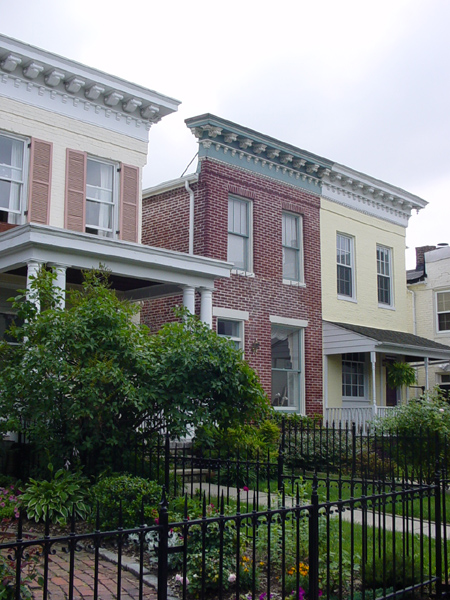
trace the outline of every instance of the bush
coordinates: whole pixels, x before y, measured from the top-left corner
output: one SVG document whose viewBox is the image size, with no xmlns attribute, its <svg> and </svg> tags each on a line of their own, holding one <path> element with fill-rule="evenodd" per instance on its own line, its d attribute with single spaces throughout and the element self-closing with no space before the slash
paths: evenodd
<svg viewBox="0 0 450 600">
<path fill-rule="evenodd" d="M 194 451 L 198 454 L 205 455 L 209 458 L 230 458 L 230 461 L 224 462 L 225 467 L 221 468 L 219 484 L 240 487 L 253 487 L 257 480 L 267 476 L 267 468 L 261 464 L 261 473 L 257 472 L 255 462 L 258 456 L 261 462 L 266 462 L 268 457 L 274 465 L 274 471 L 273 475 L 276 479 L 276 463 L 280 438 L 280 430 L 277 424 L 271 419 L 265 419 L 259 426 L 254 424 L 245 424 L 224 429 L 219 427 L 207 426 L 200 427 L 196 432 L 194 443 Z"/>
<path fill-rule="evenodd" d="M 26 509 L 27 517 L 38 522 L 47 520 L 64 526 L 73 513 L 79 518 L 85 520 L 90 511 L 90 507 L 86 500 L 88 495 L 88 479 L 82 476 L 79 472 L 73 473 L 60 468 L 53 476 L 53 467 L 50 463 L 48 467 L 52 476 L 49 481 L 44 480 L 38 481 L 31 478 L 21 497 L 22 506 Z"/>
<path fill-rule="evenodd" d="M 396 548 L 395 559 L 391 548 L 387 548 L 385 553 L 380 557 L 377 552 L 374 560 L 369 560 L 365 566 L 365 578 L 363 584 L 368 588 L 374 589 L 388 587 L 395 587 L 395 589 L 400 589 L 411 586 L 421 581 L 420 568 L 421 560 L 417 552 L 414 556 L 404 554 L 404 547 Z"/>
<path fill-rule="evenodd" d="M 92 487 L 90 496 L 92 505 L 98 504 L 99 523 L 100 529 L 116 529 L 119 525 L 119 515 L 121 510 L 121 521 L 120 525 L 126 528 L 130 528 L 140 525 L 142 520 L 142 505 L 144 509 L 144 520 L 150 525 L 158 515 L 158 505 L 161 500 L 162 492 L 162 487 L 153 481 L 125 474 L 126 475 L 112 475 L 101 479 Z M 95 509 L 90 520 L 95 522 Z"/>
<path fill-rule="evenodd" d="M 412 399 L 405 405 L 400 406 L 388 416 L 377 420 L 375 424 L 377 432 L 394 436 L 393 450 L 396 455 L 392 456 L 403 469 L 408 469 L 410 476 L 413 468 L 416 474 L 421 474 L 428 479 L 432 479 L 435 472 L 437 452 L 442 462 L 441 465 L 447 469 L 450 465 L 450 452 L 447 446 L 450 433 L 450 404 L 443 399 L 439 390 L 435 388 L 433 392 L 426 394 L 419 399 Z M 440 445 L 436 450 L 436 443 Z"/>
</svg>

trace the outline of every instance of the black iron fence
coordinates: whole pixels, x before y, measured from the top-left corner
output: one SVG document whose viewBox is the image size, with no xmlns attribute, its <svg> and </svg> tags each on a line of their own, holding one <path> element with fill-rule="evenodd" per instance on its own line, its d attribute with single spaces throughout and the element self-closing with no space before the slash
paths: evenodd
<svg viewBox="0 0 450 600">
<path fill-rule="evenodd" d="M 134 528 L 122 529 L 119 514 L 118 529 L 111 531 L 78 532 L 74 519 L 69 533 L 51 537 L 48 524 L 40 538 L 24 532 L 21 516 L 16 531 L 9 531 L 0 546 L 1 565 L 7 563 L 16 599 L 26 597 L 26 590 L 31 581 L 27 574 L 32 560 L 36 576 L 34 584 L 40 579 L 39 594 L 44 600 L 51 597 L 53 576 L 52 567 L 57 553 L 64 553 L 66 560 L 65 583 L 66 597 L 74 599 L 80 559 L 91 561 L 91 598 L 100 598 L 98 586 L 103 550 L 107 548 L 116 557 L 115 597 L 122 598 L 121 572 L 128 555 L 132 553 L 137 572 L 135 598 L 145 597 L 145 576 L 148 571 L 154 574 L 158 600 L 165 600 L 171 594 L 183 598 L 231 598 L 252 600 L 269 598 L 348 599 L 402 598 L 415 592 L 440 597 L 448 591 L 448 545 L 446 521 L 446 490 L 438 474 L 432 483 L 396 482 L 350 482 L 349 493 L 335 499 L 323 499 L 323 494 L 330 496 L 333 483 L 329 478 L 302 479 L 295 482 L 293 495 L 284 488 L 276 493 L 228 487 L 215 498 L 211 484 L 192 496 L 187 494 L 177 504 L 179 512 L 175 513 L 165 493 L 159 508 L 159 516 L 151 526 L 142 521 Z"/>
<path fill-rule="evenodd" d="M 131 554 L 136 565 L 136 597 L 144 598 L 147 573 L 153 574 L 159 600 L 165 600 L 170 592 L 183 599 L 210 598 L 245 600 L 294 599 L 352 599 L 401 598 L 414 594 L 443 596 L 449 591 L 448 536 L 447 526 L 448 454 L 447 441 L 421 431 L 412 436 L 363 435 L 355 427 L 337 428 L 311 427 L 283 422 L 276 451 L 224 454 L 214 449 L 206 451 L 173 444 L 168 437 L 155 440 L 136 437 L 127 454 L 120 457 L 117 467 L 161 482 L 165 489 L 157 520 L 150 524 L 137 514 L 135 528 L 123 529 L 119 514 L 116 530 L 101 531 L 98 522 L 94 532 L 79 531 L 74 519 L 69 533 L 51 537 L 48 523 L 40 538 L 23 531 L 23 516 L 18 520 L 17 530 L 5 532 L 0 547 L 0 580 L 14 590 L 15 598 L 26 597 L 26 589 L 36 587 L 35 597 L 50 598 L 55 556 L 66 556 L 66 597 L 74 598 L 80 556 L 91 565 L 91 597 L 99 598 L 99 577 L 105 548 L 116 557 L 115 596 L 122 597 L 122 567 Z"/>
</svg>

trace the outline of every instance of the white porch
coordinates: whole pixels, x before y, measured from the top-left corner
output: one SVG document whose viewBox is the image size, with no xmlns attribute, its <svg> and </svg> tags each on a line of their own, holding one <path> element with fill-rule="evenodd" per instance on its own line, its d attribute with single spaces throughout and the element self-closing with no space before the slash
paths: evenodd
<svg viewBox="0 0 450 600">
<path fill-rule="evenodd" d="M 390 389 L 387 380 L 387 372 L 390 362 L 402 362 L 425 365 L 425 371 L 433 361 L 450 360 L 450 347 L 409 333 L 359 326 L 351 324 L 323 322 L 324 381 L 324 421 L 331 425 L 345 427 L 355 423 L 357 427 L 365 431 L 376 416 L 381 417 L 385 416 L 399 405 L 409 400 L 409 388 Z"/>
</svg>

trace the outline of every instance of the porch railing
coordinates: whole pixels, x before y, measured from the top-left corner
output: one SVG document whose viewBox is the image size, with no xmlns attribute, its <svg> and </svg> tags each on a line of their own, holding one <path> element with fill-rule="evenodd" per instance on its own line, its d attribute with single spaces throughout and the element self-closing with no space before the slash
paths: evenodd
<svg viewBox="0 0 450 600">
<path fill-rule="evenodd" d="M 357 430 L 366 433 L 370 425 L 374 418 L 374 411 L 372 406 L 368 407 L 363 407 L 343 408 L 339 407 L 326 408 L 324 411 L 325 423 L 329 425 L 334 425 L 344 427 L 355 423 Z M 388 415 L 390 411 L 396 410 L 396 407 L 377 406 L 377 416 L 382 418 Z"/>
</svg>

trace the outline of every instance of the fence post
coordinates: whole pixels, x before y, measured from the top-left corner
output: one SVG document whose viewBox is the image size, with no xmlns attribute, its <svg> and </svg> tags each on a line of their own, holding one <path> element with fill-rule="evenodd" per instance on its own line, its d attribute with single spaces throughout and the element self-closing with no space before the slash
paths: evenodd
<svg viewBox="0 0 450 600">
<path fill-rule="evenodd" d="M 356 423 L 352 421 L 352 486 L 353 484 L 353 479 L 355 478 L 356 474 Z"/>
<path fill-rule="evenodd" d="M 285 445 L 285 420 L 283 417 L 282 422 L 282 429 L 281 442 L 279 448 L 277 467 L 277 472 L 278 490 L 281 492 L 283 485 L 284 457 Z"/>
<path fill-rule="evenodd" d="M 314 474 L 311 501 L 311 506 L 309 522 L 309 600 L 318 600 L 319 596 L 319 509 L 318 484 L 317 473 Z"/>
<path fill-rule="evenodd" d="M 435 445 L 436 443 L 436 457 L 435 484 L 435 547 L 436 551 L 435 555 L 436 557 L 436 598 L 442 598 L 442 529 L 441 506 L 441 491 L 442 493 L 441 484 L 440 470 L 439 443 L 439 437 L 436 433 Z"/>
<path fill-rule="evenodd" d="M 166 433 L 165 438 L 165 442 L 164 465 L 164 483 L 165 489 L 169 494 L 170 484 L 170 438 L 169 433 Z"/>
<path fill-rule="evenodd" d="M 168 505 L 165 487 L 163 487 L 162 498 L 159 510 L 159 530 L 158 553 L 158 581 L 157 600 L 167 600 L 168 582 L 168 538 L 169 530 L 168 526 L 169 522 L 168 517 Z"/>
</svg>

